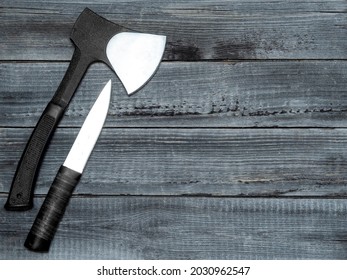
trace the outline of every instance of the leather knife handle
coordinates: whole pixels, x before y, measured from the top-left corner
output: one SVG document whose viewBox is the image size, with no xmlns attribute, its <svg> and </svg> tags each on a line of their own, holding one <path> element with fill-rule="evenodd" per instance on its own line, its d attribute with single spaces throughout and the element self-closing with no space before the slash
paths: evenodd
<svg viewBox="0 0 347 280">
<path fill-rule="evenodd" d="M 30 250 L 38 252 L 48 252 L 57 228 L 63 216 L 72 194 L 79 181 L 81 174 L 65 166 L 61 166 L 47 195 L 42 205 L 30 231 L 24 245 Z"/>
<path fill-rule="evenodd" d="M 44 111 L 32 133 L 22 155 L 17 167 L 12 183 L 10 191 L 5 207 L 6 210 L 15 211 L 23 211 L 31 209 L 33 205 L 34 188 L 39 168 L 41 164 L 43 156 L 50 140 L 71 99 L 91 62 L 90 58 L 82 56 L 80 51 L 76 46 L 75 51 L 69 66 L 61 83 L 55 94 Z"/>
</svg>

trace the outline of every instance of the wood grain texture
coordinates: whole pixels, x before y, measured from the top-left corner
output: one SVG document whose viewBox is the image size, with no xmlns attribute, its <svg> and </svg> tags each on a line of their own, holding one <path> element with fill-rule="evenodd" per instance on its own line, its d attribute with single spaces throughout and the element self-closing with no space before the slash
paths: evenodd
<svg viewBox="0 0 347 280">
<path fill-rule="evenodd" d="M 216 198 L 144 197 L 99 197 L 95 198 L 73 198 L 68 208 L 48 254 L 40 254 L 29 252 L 22 245 L 38 208 L 28 212 L 5 212 L 0 208 L 0 217 L 2 225 L 0 229 L 0 259 L 347 259 L 347 227 L 346 223 L 347 205 L 344 200 L 328 199 L 264 199 Z M 4 203 L 4 199 L 0 198 L 0 204 Z"/>
<path fill-rule="evenodd" d="M 316 196 L 347 197 L 347 179 L 346 175 L 347 157 L 347 129 L 208 129 L 110 129 L 103 130 L 75 193 L 79 194 L 136 195 L 171 195 L 238 196 L 276 197 L 283 196 Z M 0 192 L 8 192 L 17 163 L 30 133 L 30 129 L 0 129 L 0 158 L 1 169 Z M 46 194 L 59 167 L 63 163 L 78 131 L 77 129 L 59 129 L 54 137 L 40 172 L 36 193 Z"/>
<path fill-rule="evenodd" d="M 0 205 L 4 204 L 19 159 L 32 130 L 46 105 L 56 90 L 66 70 L 74 49 L 69 37 L 74 21 L 86 6 L 112 21 L 140 31 L 167 35 L 167 44 L 163 62 L 153 79 L 139 92 L 129 97 L 112 71 L 102 64 L 95 64 L 90 67 L 55 134 L 44 159 L 37 184 L 34 210 L 25 212 L 7 212 L 0 206 L 0 259 L 347 259 L 347 171 L 347 16 L 346 0 L 288 1 L 266 0 L 237 1 L 151 0 L 117 1 L 1 0 L 0 8 Z M 113 81 L 112 103 L 105 127 L 73 197 L 49 254 L 34 254 L 24 249 L 23 244 L 45 195 L 59 167 L 63 162 L 83 121 L 103 86 L 111 77 Z"/>
<path fill-rule="evenodd" d="M 347 19 L 346 15 L 347 5 L 345 0 L 331 1 L 279 1 L 273 0 L 251 1 L 164 1 L 160 0 L 144 1 L 118 1 L 104 0 L 96 2 L 74 1 L 33 1 L 3 0 L 0 7 L 1 17 L 0 33 L 4 35 L 0 37 L 0 60 L 70 60 L 73 49 L 72 44 L 69 40 L 69 34 L 76 19 L 83 9 L 87 6 L 112 21 L 133 29 L 148 33 L 165 34 L 169 38 L 164 60 L 194 61 L 209 59 L 225 60 L 230 59 L 242 60 L 247 59 L 347 59 Z"/>
<path fill-rule="evenodd" d="M 346 127 L 347 109 L 347 61 L 264 61 L 260 62 L 222 63 L 189 62 L 163 63 L 153 79 L 139 92 L 129 97 L 112 71 L 102 64 L 96 64 L 91 67 L 71 103 L 61 125 L 65 126 L 80 126 L 104 84 L 111 78 L 113 79 L 112 102 L 106 124 L 107 127 L 308 127 Z M 0 63 L 0 127 L 34 127 L 46 105 L 53 95 L 68 67 L 68 63 Z"/>
</svg>

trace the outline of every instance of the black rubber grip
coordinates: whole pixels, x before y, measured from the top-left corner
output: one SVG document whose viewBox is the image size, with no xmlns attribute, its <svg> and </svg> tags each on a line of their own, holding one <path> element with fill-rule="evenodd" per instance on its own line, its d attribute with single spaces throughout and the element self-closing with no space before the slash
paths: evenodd
<svg viewBox="0 0 347 280">
<path fill-rule="evenodd" d="M 66 167 L 61 166 L 47 195 L 42 205 L 31 229 L 24 244 L 26 248 L 33 251 L 40 252 L 48 252 L 52 241 L 59 224 L 63 216 L 72 194 L 79 181 L 81 174 Z"/>
<path fill-rule="evenodd" d="M 30 138 L 19 162 L 15 175 L 13 179 L 9 195 L 5 207 L 6 210 L 15 211 L 23 211 L 31 209 L 33 206 L 34 189 L 39 168 L 41 164 L 43 156 L 50 140 L 72 97 L 92 60 L 87 57 L 83 57 L 80 50 L 76 48 L 72 59 L 63 79 L 51 101 L 44 111 Z"/>
<path fill-rule="evenodd" d="M 42 115 L 29 140 L 20 160 L 14 177 L 9 195 L 5 207 L 8 210 L 27 210 L 33 207 L 33 195 L 34 185 L 36 180 L 38 168 L 41 162 L 44 151 L 48 142 L 52 135 L 54 130 L 62 116 L 64 111 L 64 109 L 59 106 L 52 103 L 49 103 Z"/>
</svg>

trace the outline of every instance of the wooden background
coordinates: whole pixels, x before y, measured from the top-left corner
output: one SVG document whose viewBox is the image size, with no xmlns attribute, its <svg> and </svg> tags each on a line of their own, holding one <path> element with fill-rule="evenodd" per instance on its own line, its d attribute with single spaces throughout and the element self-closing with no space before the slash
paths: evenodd
<svg viewBox="0 0 347 280">
<path fill-rule="evenodd" d="M 0 259 L 347 259 L 347 253 L 347 22 L 347 4 L 345 0 L 291 1 L 263 0 L 241 1 L 162 1 L 115 1 L 1 0 L 0 8 L 0 204 L 5 203 L 17 163 L 34 126 L 62 79 L 74 49 L 68 36 L 78 15 L 87 7 L 114 22 L 140 31 L 167 35 L 167 44 L 163 63 L 149 84 L 130 98 L 112 71 L 101 63 L 90 67 L 55 134 L 44 160 L 37 183 L 34 209 L 26 212 L 7 212 L 0 207 Z M 67 154 L 82 123 L 101 88 L 109 78 L 113 79 L 112 102 L 105 127 L 78 186 L 48 254 L 31 253 L 23 247 L 23 243 L 52 180 Z"/>
</svg>

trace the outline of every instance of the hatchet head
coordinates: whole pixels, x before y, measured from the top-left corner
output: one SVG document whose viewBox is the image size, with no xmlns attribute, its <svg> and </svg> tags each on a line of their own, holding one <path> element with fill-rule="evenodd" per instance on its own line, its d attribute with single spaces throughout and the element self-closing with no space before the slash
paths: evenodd
<svg viewBox="0 0 347 280">
<path fill-rule="evenodd" d="M 71 39 L 84 57 L 88 56 L 90 61 L 101 61 L 107 64 L 110 68 L 114 70 L 129 95 L 140 89 L 153 75 L 158 67 L 164 52 L 166 40 L 165 36 L 142 33 L 136 32 L 109 21 L 86 8 L 78 18 L 73 28 L 71 35 Z"/>
</svg>

